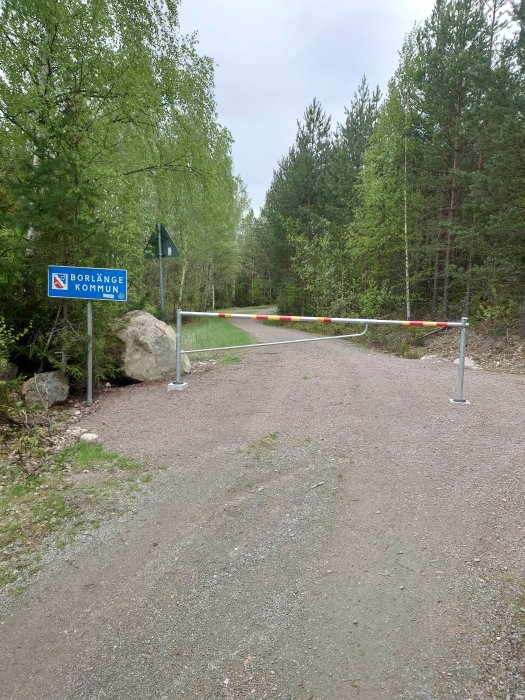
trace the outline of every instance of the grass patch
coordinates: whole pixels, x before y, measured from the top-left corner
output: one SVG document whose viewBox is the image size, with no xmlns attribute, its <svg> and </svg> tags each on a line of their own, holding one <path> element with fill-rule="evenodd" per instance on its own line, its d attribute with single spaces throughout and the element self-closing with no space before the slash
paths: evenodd
<svg viewBox="0 0 525 700">
<path fill-rule="evenodd" d="M 273 448 L 276 441 L 278 437 L 278 433 L 272 432 L 266 435 L 265 435 L 253 444 L 249 446 L 248 450 L 264 449 L 268 449 Z"/>
<path fill-rule="evenodd" d="M 79 442 L 63 449 L 58 456 L 58 461 L 62 466 L 66 464 L 70 471 L 74 473 L 78 473 L 86 469 L 91 470 L 103 467 L 106 471 L 125 470 L 137 470 L 141 466 L 136 462 L 114 452 L 109 451 L 102 447 L 99 443 L 93 442 Z"/>
<path fill-rule="evenodd" d="M 243 346 L 253 342 L 251 336 L 245 331 L 235 326 L 224 319 L 204 317 L 196 319 L 184 324 L 182 336 L 183 344 L 183 350 L 193 350 L 213 347 L 236 346 Z M 241 361 L 239 356 L 232 352 L 219 350 L 209 353 L 201 353 L 190 355 L 190 359 L 207 360 L 220 358 L 224 364 L 234 364 Z"/>
<path fill-rule="evenodd" d="M 126 501 L 154 477 L 145 465 L 105 449 L 98 443 L 77 442 L 57 450 L 40 442 L 22 463 L 7 442 L 0 453 L 0 586 L 8 585 L 11 591 L 20 586 L 21 576 L 27 577 L 37 572 L 42 558 L 39 549 L 46 537 L 53 534 L 57 535 L 56 548 L 65 548 L 80 531 L 97 528 L 104 517 L 123 509 Z M 47 441 L 52 443 L 53 433 L 47 433 Z"/>
<path fill-rule="evenodd" d="M 241 362 L 241 360 L 240 356 L 236 355 L 227 355 L 221 359 L 221 364 L 229 365 L 233 364 L 237 364 Z"/>
<path fill-rule="evenodd" d="M 278 437 L 278 433 L 272 432 L 265 435 L 261 438 L 248 446 L 245 451 L 249 454 L 255 457 L 255 459 L 259 459 L 275 448 Z"/>
<path fill-rule="evenodd" d="M 408 328 L 396 326 L 377 326 L 375 327 L 370 327 L 368 332 L 361 338 L 355 339 L 357 343 L 366 347 L 400 356 L 409 359 L 420 359 L 425 353 L 424 340 L 423 336 L 429 332 L 429 328 L 422 328 L 412 327 Z"/>
</svg>

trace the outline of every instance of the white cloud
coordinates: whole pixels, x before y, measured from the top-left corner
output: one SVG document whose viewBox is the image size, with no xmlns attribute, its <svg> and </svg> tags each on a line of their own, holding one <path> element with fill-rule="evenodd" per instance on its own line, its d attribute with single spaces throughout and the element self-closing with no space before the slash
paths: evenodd
<svg viewBox="0 0 525 700">
<path fill-rule="evenodd" d="M 278 161 L 287 151 L 295 137 L 296 123 L 315 95 L 326 110 L 336 121 L 341 119 L 364 73 L 371 85 L 379 84 L 384 89 L 397 66 L 398 56 L 404 37 L 417 21 L 422 21 L 432 10 L 434 0 L 371 0 L 327 0 L 321 4 L 318 0 L 182 0 L 180 16 L 182 30 L 187 33 L 197 30 L 200 52 L 212 57 L 216 63 L 216 95 L 220 122 L 231 131 L 235 141 L 233 149 L 235 169 L 246 183 L 255 208 L 260 207 Z"/>
</svg>

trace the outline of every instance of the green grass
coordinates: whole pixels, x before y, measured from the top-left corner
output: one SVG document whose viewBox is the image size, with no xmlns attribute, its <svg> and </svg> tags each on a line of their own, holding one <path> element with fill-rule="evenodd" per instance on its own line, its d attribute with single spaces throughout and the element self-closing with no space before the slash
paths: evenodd
<svg viewBox="0 0 525 700">
<path fill-rule="evenodd" d="M 221 359 L 221 364 L 229 365 L 233 364 L 237 364 L 241 362 L 241 357 L 236 355 L 231 355 L 229 354 L 227 355 Z"/>
<path fill-rule="evenodd" d="M 212 347 L 241 346 L 253 343 L 251 336 L 245 331 L 233 325 L 226 320 L 217 318 L 199 318 L 183 325 L 182 344 L 183 350 L 203 349 Z M 190 354 L 190 359 L 205 360 L 221 358 L 222 362 L 226 364 L 234 364 L 240 361 L 239 357 L 229 351 L 218 351 L 210 353 L 202 353 Z"/>
<path fill-rule="evenodd" d="M 99 444 L 94 442 L 79 442 L 63 449 L 59 455 L 58 460 L 61 465 L 67 464 L 70 470 L 74 473 L 78 473 L 86 469 L 96 469 L 102 466 L 106 471 L 125 470 L 137 470 L 140 466 L 138 463 L 114 452 L 108 451 Z"/>
<path fill-rule="evenodd" d="M 27 462 L 25 470 L 3 458 L 8 453 L 0 454 L 0 586 L 8 585 L 14 592 L 22 574 L 28 576 L 37 572 L 41 558 L 39 548 L 45 537 L 53 533 L 57 535 L 56 548 L 64 548 L 82 530 L 97 528 L 104 517 L 122 508 L 122 495 L 134 496 L 153 476 L 147 466 L 103 448 L 100 444 L 79 441 L 56 452 L 49 450 L 37 463 L 35 457 L 31 458 L 33 472 L 29 472 Z"/>
</svg>

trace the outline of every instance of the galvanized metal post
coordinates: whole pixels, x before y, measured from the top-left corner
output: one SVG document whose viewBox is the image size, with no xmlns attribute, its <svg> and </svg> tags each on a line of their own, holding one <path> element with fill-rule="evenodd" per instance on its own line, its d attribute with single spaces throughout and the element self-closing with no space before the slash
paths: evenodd
<svg viewBox="0 0 525 700">
<path fill-rule="evenodd" d="M 176 319 L 176 383 L 179 384 L 181 383 L 181 370 L 182 348 L 182 327 L 181 310 L 177 308 Z"/>
<path fill-rule="evenodd" d="M 91 407 L 93 400 L 93 313 L 92 315 L 93 304 L 92 300 L 87 300 L 87 401 L 87 405 Z"/>
<path fill-rule="evenodd" d="M 181 381 L 182 366 L 182 313 L 181 309 L 177 309 L 176 316 L 176 376 L 175 381 L 168 384 L 168 391 L 177 390 L 183 390 L 188 384 Z"/>
<path fill-rule="evenodd" d="M 464 374 L 466 347 L 466 336 L 468 321 L 468 317 L 462 317 L 461 322 L 460 349 L 457 382 L 456 398 L 450 400 L 451 403 L 464 404 L 469 404 L 470 402 L 463 398 Z"/>
<path fill-rule="evenodd" d="M 160 309 L 163 310 L 164 308 L 164 292 L 163 269 L 162 244 L 161 237 L 161 224 L 156 224 L 157 232 L 157 242 L 158 246 L 159 266 L 159 283 L 160 305 Z"/>
</svg>

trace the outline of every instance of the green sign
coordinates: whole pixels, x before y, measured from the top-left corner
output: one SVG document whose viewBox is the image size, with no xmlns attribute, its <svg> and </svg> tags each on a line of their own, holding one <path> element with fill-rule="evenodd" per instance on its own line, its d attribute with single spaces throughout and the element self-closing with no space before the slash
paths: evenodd
<svg viewBox="0 0 525 700">
<path fill-rule="evenodd" d="M 180 255 L 178 250 L 166 229 L 164 225 L 157 223 L 156 230 L 149 238 L 145 254 L 145 258 L 176 257 Z M 159 238 L 160 240 L 160 256 L 159 253 Z"/>
</svg>

